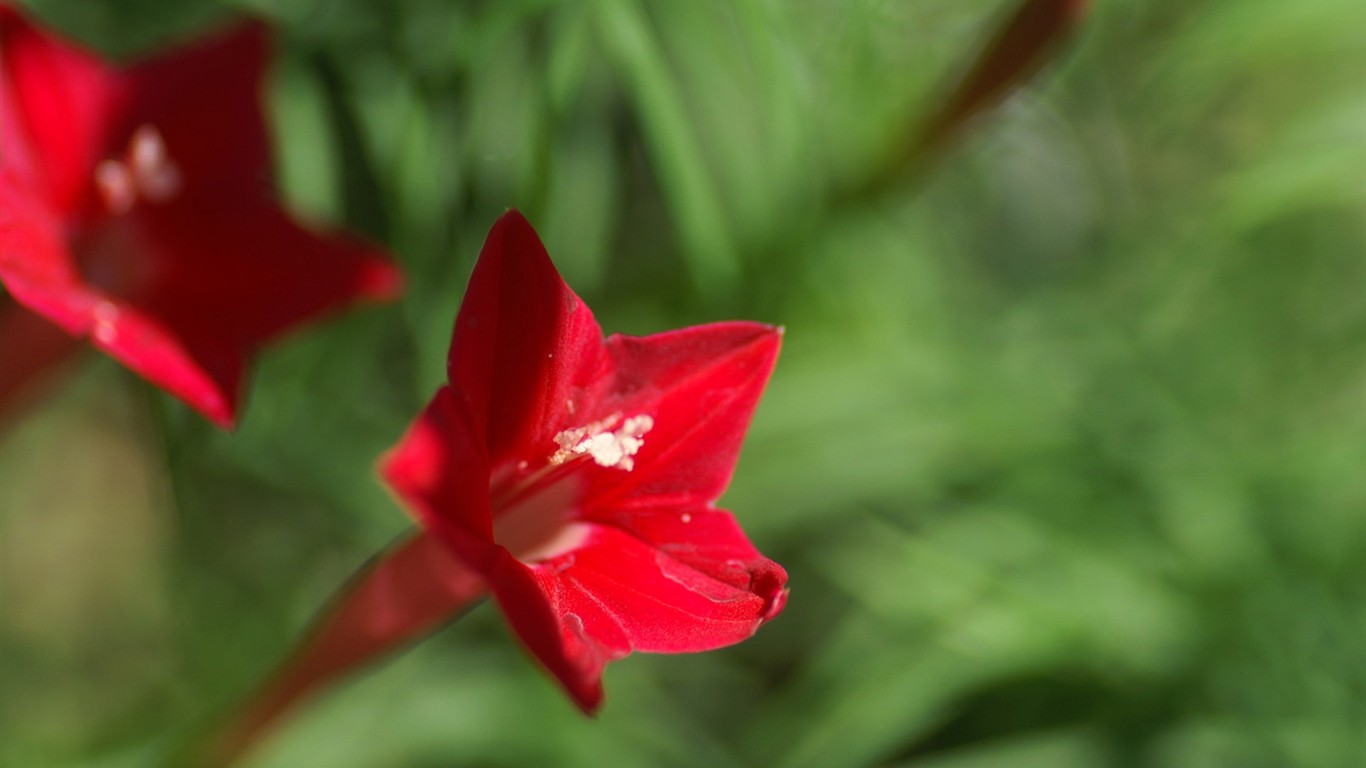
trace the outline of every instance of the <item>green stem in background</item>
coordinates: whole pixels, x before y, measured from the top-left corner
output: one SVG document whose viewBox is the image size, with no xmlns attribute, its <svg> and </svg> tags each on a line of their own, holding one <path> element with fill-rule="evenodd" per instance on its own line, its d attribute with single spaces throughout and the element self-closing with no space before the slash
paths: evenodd
<svg viewBox="0 0 1366 768">
<path fill-rule="evenodd" d="M 319 49 L 309 56 L 310 66 L 320 85 L 330 124 L 333 130 L 337 155 L 336 159 L 342 191 L 342 213 L 347 223 L 379 242 L 389 242 L 392 231 L 391 216 L 384 204 L 386 200 L 364 132 L 364 128 L 349 97 L 343 71 L 333 56 Z"/>
<path fill-rule="evenodd" d="M 235 710 L 210 730 L 204 739 L 175 763 L 181 765 L 214 768 L 231 766 L 254 749 L 301 702 L 342 677 L 419 638 L 465 611 L 486 593 L 484 580 L 454 558 L 434 536 L 419 531 L 406 537 L 380 554 L 345 585 L 319 620 L 284 663 Z"/>
<path fill-rule="evenodd" d="M 906 139 L 883 164 L 877 172 L 850 195 L 852 201 L 859 201 L 876 194 L 914 174 L 926 162 L 961 136 L 971 123 L 998 105 L 1014 90 L 1033 79 L 1076 32 L 1089 11 L 1090 0 L 1022 0 L 965 68 L 963 74 L 918 129 L 907 129 Z"/>
<path fill-rule="evenodd" d="M 970 68 L 927 123 L 917 143 L 912 146 L 919 151 L 927 151 L 959 134 L 972 119 L 1000 103 L 1014 88 L 1024 84 L 1039 72 L 1077 28 L 1088 12 L 1090 0 L 1025 0 L 996 32 L 972 63 Z"/>
</svg>

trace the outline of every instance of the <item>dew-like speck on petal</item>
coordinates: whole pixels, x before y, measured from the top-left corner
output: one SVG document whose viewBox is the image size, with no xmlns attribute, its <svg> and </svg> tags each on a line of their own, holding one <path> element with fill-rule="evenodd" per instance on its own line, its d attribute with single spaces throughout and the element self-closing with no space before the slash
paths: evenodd
<svg viewBox="0 0 1366 768">
<path fill-rule="evenodd" d="M 93 312 L 94 325 L 91 332 L 97 341 L 106 344 L 112 344 L 117 335 L 117 328 L 115 324 L 119 315 L 119 310 L 117 306 L 107 300 L 102 300 L 95 305 Z"/>
<path fill-rule="evenodd" d="M 101 198 L 108 210 L 115 215 L 121 215 L 128 212 L 133 206 L 137 195 L 132 176 L 125 165 L 115 160 L 105 160 L 98 164 L 95 171 L 95 183 Z"/>
</svg>

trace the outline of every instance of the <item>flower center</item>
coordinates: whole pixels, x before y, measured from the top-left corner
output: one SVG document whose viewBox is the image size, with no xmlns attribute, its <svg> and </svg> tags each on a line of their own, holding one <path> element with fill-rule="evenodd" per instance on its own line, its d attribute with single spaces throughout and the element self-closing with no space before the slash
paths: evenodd
<svg viewBox="0 0 1366 768">
<path fill-rule="evenodd" d="M 114 215 L 126 214 L 139 201 L 156 204 L 167 202 L 178 194 L 182 186 L 182 174 L 168 154 L 163 137 L 153 125 L 142 125 L 134 131 L 122 156 L 104 160 L 95 168 L 95 184 L 107 209 Z"/>
<path fill-rule="evenodd" d="M 590 460 L 599 466 L 630 472 L 634 467 L 634 457 L 644 444 L 644 437 L 654 425 L 650 415 L 640 415 L 625 419 L 618 413 L 588 425 L 563 430 L 554 437 L 557 448 L 540 468 L 528 472 L 527 461 L 505 471 L 491 486 L 494 540 L 520 560 L 530 564 L 552 559 L 568 553 L 582 545 L 589 531 L 589 527 L 578 521 L 576 513 L 582 482 L 579 471 Z"/>
</svg>

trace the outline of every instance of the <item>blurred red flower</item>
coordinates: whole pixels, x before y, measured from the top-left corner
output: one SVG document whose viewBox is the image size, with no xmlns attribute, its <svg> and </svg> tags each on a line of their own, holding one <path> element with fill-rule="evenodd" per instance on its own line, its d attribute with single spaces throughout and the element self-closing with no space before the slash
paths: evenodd
<svg viewBox="0 0 1366 768">
<path fill-rule="evenodd" d="M 448 361 L 448 381 L 385 460 L 382 473 L 426 527 L 455 557 L 482 576 L 516 633 L 587 713 L 600 706 L 604 665 L 633 651 L 699 652 L 739 642 L 783 609 L 786 571 L 756 551 L 729 513 L 712 506 L 729 482 L 750 417 L 776 361 L 782 330 L 749 322 L 716 323 L 643 337 L 603 336 L 589 308 L 563 283 L 530 225 L 515 211 L 496 222 L 481 253 L 455 325 Z"/>
<path fill-rule="evenodd" d="M 16 304 L 97 347 L 225 428 L 233 424 L 245 366 L 257 346 L 295 325 L 359 298 L 384 299 L 398 294 L 401 276 L 376 248 L 342 236 L 308 231 L 290 218 L 270 196 L 270 155 L 260 96 L 267 58 L 266 32 L 261 25 L 250 23 L 119 69 L 29 23 L 13 8 L 0 4 L 0 282 Z M 7 396 L 30 372 L 26 360 L 48 365 L 57 354 L 50 336 L 11 339 L 33 323 L 3 322 L 0 349 L 27 350 L 0 375 L 0 398 Z"/>
</svg>

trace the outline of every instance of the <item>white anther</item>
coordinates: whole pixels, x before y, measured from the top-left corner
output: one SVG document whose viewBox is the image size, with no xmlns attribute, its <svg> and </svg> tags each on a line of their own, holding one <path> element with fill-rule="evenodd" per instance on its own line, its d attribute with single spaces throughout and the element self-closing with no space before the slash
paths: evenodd
<svg viewBox="0 0 1366 768">
<path fill-rule="evenodd" d="M 119 308 L 111 302 L 106 300 L 100 300 L 93 309 L 93 320 L 92 335 L 101 343 L 112 344 L 117 335 L 117 327 L 115 323 L 119 316 Z"/>
<path fill-rule="evenodd" d="M 626 420 L 618 429 L 611 429 L 620 419 L 620 414 L 615 414 L 607 418 L 586 426 L 564 430 L 555 436 L 555 441 L 560 447 L 550 458 L 551 464 L 559 464 L 581 455 L 589 455 L 597 465 L 629 471 L 634 467 L 634 456 L 644 444 L 643 436 L 653 428 L 653 418 L 648 415 L 639 415 Z"/>
<path fill-rule="evenodd" d="M 180 170 L 171 160 L 163 138 L 158 130 L 150 125 L 142 125 L 135 130 L 122 159 L 107 159 L 96 167 L 95 181 L 107 208 L 115 215 L 127 213 L 139 199 L 154 203 L 163 203 L 175 197 L 182 187 L 182 176 Z"/>
<path fill-rule="evenodd" d="M 181 174 L 168 155 L 165 143 L 159 131 L 151 125 L 142 125 L 135 131 L 130 141 L 129 160 L 133 175 L 143 196 L 151 202 L 165 202 L 177 194 L 181 185 Z"/>
</svg>

